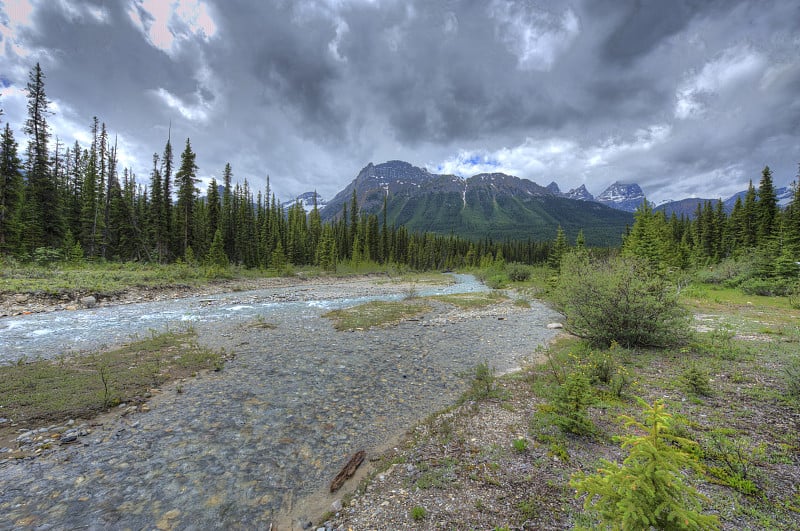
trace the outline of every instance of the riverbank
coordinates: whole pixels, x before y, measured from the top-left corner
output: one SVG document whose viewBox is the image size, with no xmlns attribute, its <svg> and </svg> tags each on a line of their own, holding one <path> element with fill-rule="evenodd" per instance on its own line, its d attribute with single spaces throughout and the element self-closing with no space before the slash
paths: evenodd
<svg viewBox="0 0 800 531">
<path fill-rule="evenodd" d="M 299 528 L 297 523 L 311 521 L 355 487 L 358 475 L 331 499 L 327 485 L 356 450 L 366 449 L 368 464 L 413 423 L 450 404 L 464 391 L 470 371 L 483 360 L 504 372 L 520 366 L 535 356 L 535 346 L 549 340 L 556 333 L 545 326 L 558 316 L 535 302 L 530 309 L 508 300 L 486 308 L 465 310 L 445 303 L 434 303 L 429 314 L 388 327 L 339 333 L 321 314 L 328 309 L 319 302 L 326 294 L 349 298 L 354 292 L 390 291 L 400 295 L 422 289 L 419 283 L 380 283 L 377 278 L 351 282 L 316 283 L 308 292 L 288 287 L 287 292 L 312 304 L 291 304 L 262 318 L 195 323 L 199 342 L 236 355 L 222 370 L 154 394 L 146 412 L 134 411 L 96 426 L 76 444 L 56 445 L 52 453 L 35 459 L 7 460 L 0 463 L 0 526 L 31 528 L 44 525 L 164 528 L 206 527 L 246 528 Z"/>
<path fill-rule="evenodd" d="M 73 311 L 83 309 L 161 301 L 197 296 L 202 297 L 226 293 L 281 288 L 300 287 L 305 288 L 334 287 L 342 285 L 384 285 L 388 283 L 403 284 L 402 289 L 411 290 L 421 286 L 451 283 L 452 278 L 436 273 L 419 274 L 415 273 L 399 274 L 387 272 L 380 272 L 347 276 L 339 276 L 320 274 L 301 273 L 289 276 L 244 276 L 230 279 L 196 280 L 189 282 L 166 280 L 162 283 L 156 282 L 144 283 L 133 279 L 114 285 L 113 289 L 97 289 L 81 287 L 84 281 L 75 280 L 73 286 L 56 289 L 30 289 L 23 291 L 13 290 L 11 285 L 5 286 L 5 291 L 0 290 L 0 318 L 56 311 Z"/>
</svg>

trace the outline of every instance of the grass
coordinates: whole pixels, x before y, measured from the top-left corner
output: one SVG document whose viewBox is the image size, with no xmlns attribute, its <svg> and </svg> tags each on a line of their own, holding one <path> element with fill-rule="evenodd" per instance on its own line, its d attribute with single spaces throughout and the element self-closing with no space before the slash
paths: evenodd
<svg viewBox="0 0 800 531">
<path fill-rule="evenodd" d="M 506 296 L 500 293 L 492 292 L 468 293 L 452 295 L 441 295 L 424 298 L 410 297 L 402 301 L 374 301 L 343 309 L 333 310 L 322 315 L 332 320 L 335 329 L 340 331 L 353 330 L 365 330 L 370 328 L 398 323 L 403 320 L 413 318 L 428 312 L 432 309 L 425 299 L 442 302 L 464 309 L 480 308 L 500 303 L 509 300 Z M 427 275 L 431 282 L 437 282 L 440 277 Z"/>
<path fill-rule="evenodd" d="M 171 264 L 167 265 L 131 263 L 85 263 L 80 265 L 56 264 L 49 266 L 39 266 L 31 264 L 20 264 L 3 262 L 0 271 L 0 293 L 40 293 L 52 295 L 59 295 L 63 293 L 95 293 L 112 294 L 133 287 L 197 286 L 221 279 L 240 278 L 251 278 L 267 276 L 262 272 L 243 268 L 231 267 L 225 270 L 211 269 L 184 264 Z"/>
<path fill-rule="evenodd" d="M 421 315 L 431 310 L 430 306 L 418 299 L 402 301 L 374 301 L 348 308 L 335 310 L 325 313 L 323 317 L 332 320 L 334 328 L 339 331 L 350 330 L 364 330 L 374 327 L 383 326 Z"/>
<path fill-rule="evenodd" d="M 196 336 L 193 329 L 181 332 L 167 332 L 111 350 L 88 355 L 61 358 L 54 360 L 21 361 L 13 365 L 0 367 L 0 402 L 3 406 L 3 416 L 12 419 L 14 425 L 27 427 L 77 418 L 86 419 L 120 403 L 139 400 L 152 388 L 161 386 L 168 381 L 193 375 L 203 370 L 221 368 L 224 361 L 222 354 L 200 347 L 196 342 Z"/>
<path fill-rule="evenodd" d="M 508 297 L 501 293 L 493 291 L 487 292 L 466 293 L 447 295 L 439 295 L 431 297 L 431 299 L 453 305 L 463 309 L 473 309 L 487 307 L 507 301 Z"/>
<path fill-rule="evenodd" d="M 668 349 L 588 349 L 579 339 L 564 337 L 550 345 L 543 362 L 514 375 L 499 377 L 494 382 L 505 391 L 518 417 L 513 417 L 499 439 L 493 439 L 502 451 L 490 453 L 492 439 L 476 442 L 476 429 L 489 416 L 496 417 L 501 404 L 495 401 L 464 402 L 435 415 L 413 432 L 413 439 L 400 456 L 418 467 L 417 490 L 410 489 L 407 507 L 424 506 L 434 499 L 465 495 L 465 488 L 475 502 L 458 507 L 455 512 L 431 511 L 431 515 L 454 528 L 497 528 L 497 516 L 486 507 L 503 507 L 503 520 L 519 527 L 591 528 L 597 523 L 583 509 L 583 499 L 575 499 L 567 484 L 573 472 L 595 468 L 602 457 L 619 463 L 624 457 L 613 437 L 624 433 L 618 421 L 619 415 L 639 415 L 635 395 L 649 402 L 662 398 L 675 419 L 675 434 L 699 442 L 701 470 L 686 473 L 686 480 L 708 497 L 703 502 L 703 512 L 719 515 L 723 529 L 800 529 L 800 498 L 795 479 L 800 476 L 800 450 L 796 421 L 800 412 L 800 371 L 798 311 L 789 309 L 785 298 L 750 297 L 725 288 L 699 291 L 686 290 L 683 296 L 695 313 L 714 316 L 714 320 L 704 322 L 712 331 L 697 333 L 689 345 Z M 598 431 L 590 437 L 563 433 L 550 422 L 553 397 L 574 370 L 588 371 L 596 399 L 586 413 Z M 615 374 L 624 374 L 628 381 L 618 394 L 611 389 Z M 442 467 L 445 459 L 456 460 L 455 468 Z M 529 428 L 524 435 L 518 429 L 526 424 Z M 606 367 L 606 356 L 614 363 Z"/>
</svg>

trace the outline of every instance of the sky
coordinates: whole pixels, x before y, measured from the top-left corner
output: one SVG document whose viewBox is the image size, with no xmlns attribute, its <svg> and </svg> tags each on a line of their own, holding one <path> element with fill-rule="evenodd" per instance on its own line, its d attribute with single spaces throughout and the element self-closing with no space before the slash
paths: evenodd
<svg viewBox="0 0 800 531">
<path fill-rule="evenodd" d="M 435 172 L 469 176 L 483 172 L 503 172 L 546 185 L 554 180 L 564 192 L 584 184 L 596 196 L 613 182 L 638 183 L 652 202 L 688 197 L 725 198 L 758 180 L 767 164 L 778 187 L 795 181 L 800 160 L 800 2 L 789 0 L 591 0 L 577 1 L 485 0 L 0 0 L 0 120 L 10 123 L 24 153 L 25 87 L 31 68 L 38 62 L 46 75 L 46 93 L 52 103 L 49 124 L 61 143 L 89 145 L 91 120 L 96 115 L 117 142 L 121 163 L 147 183 L 154 153 L 161 153 L 170 134 L 177 159 L 189 137 L 203 183 L 221 176 L 226 161 L 231 163 L 235 180 L 263 190 L 268 175 L 272 190 L 283 200 L 316 189 L 323 198 L 332 198 L 368 164 L 400 159 Z"/>
</svg>

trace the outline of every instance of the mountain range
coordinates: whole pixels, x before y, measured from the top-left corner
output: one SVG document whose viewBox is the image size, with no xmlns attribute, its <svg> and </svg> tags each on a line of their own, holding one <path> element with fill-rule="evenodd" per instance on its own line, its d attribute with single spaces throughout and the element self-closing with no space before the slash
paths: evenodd
<svg viewBox="0 0 800 531">
<path fill-rule="evenodd" d="M 355 191 L 359 208 L 364 213 L 381 214 L 385 198 L 389 224 L 402 225 L 411 231 L 426 231 L 444 234 L 453 234 L 472 239 L 490 238 L 497 241 L 516 239 L 553 240 L 560 225 L 572 242 L 581 229 L 588 245 L 618 245 L 622 234 L 633 221 L 632 213 L 608 207 L 600 202 L 575 200 L 528 180 L 500 173 L 487 173 L 475 175 L 466 179 L 452 175 L 436 174 L 402 161 L 390 161 L 379 165 L 369 164 L 361 170 L 354 180 L 321 209 L 322 220 L 329 221 L 339 218 L 350 202 Z"/>
<path fill-rule="evenodd" d="M 403 225 L 411 231 L 428 231 L 443 234 L 453 234 L 472 239 L 491 238 L 495 240 L 518 239 L 552 240 L 561 225 L 571 242 L 582 229 L 588 245 L 618 245 L 622 234 L 633 222 L 632 214 L 646 199 L 639 184 L 615 182 L 596 197 L 583 185 L 563 193 L 555 181 L 544 187 L 532 181 L 501 173 L 483 173 L 465 179 L 454 175 L 436 174 L 407 162 L 394 160 L 377 165 L 370 163 L 360 171 L 354 180 L 329 201 L 325 201 L 315 192 L 307 192 L 283 204 L 285 209 L 298 202 L 308 211 L 312 210 L 315 198 L 323 220 L 332 221 L 341 217 L 345 206 L 349 207 L 355 189 L 359 209 L 364 213 L 381 215 L 385 197 L 389 224 Z M 689 198 L 661 203 L 653 208 L 666 214 L 693 217 L 698 204 L 718 199 Z M 792 199 L 792 189 L 788 187 L 776 188 L 779 205 L 784 208 Z M 743 197 L 746 191 L 741 191 L 722 202 L 727 212 L 731 211 L 737 197 Z"/>
</svg>

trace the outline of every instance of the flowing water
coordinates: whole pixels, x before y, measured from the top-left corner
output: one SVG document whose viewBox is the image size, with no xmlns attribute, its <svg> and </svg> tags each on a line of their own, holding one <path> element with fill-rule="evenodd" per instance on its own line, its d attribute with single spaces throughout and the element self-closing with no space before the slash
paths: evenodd
<svg viewBox="0 0 800 531">
<path fill-rule="evenodd" d="M 330 298 L 312 298 L 311 290 L 301 287 L 277 288 L 120 305 L 98 308 L 24 315 L 0 319 L 0 364 L 14 362 L 20 359 L 47 359 L 70 353 L 96 350 L 155 333 L 192 326 L 196 328 L 223 323 L 230 324 L 287 313 L 301 315 L 311 310 L 342 308 L 373 300 L 397 300 L 403 297 L 403 293 L 384 293 L 393 287 L 389 284 L 378 286 L 383 294 L 350 297 L 348 293 L 330 293 Z M 433 287 L 419 290 L 419 296 L 485 291 L 486 287 L 470 275 L 453 275 L 456 281 L 450 285 Z"/>
</svg>

